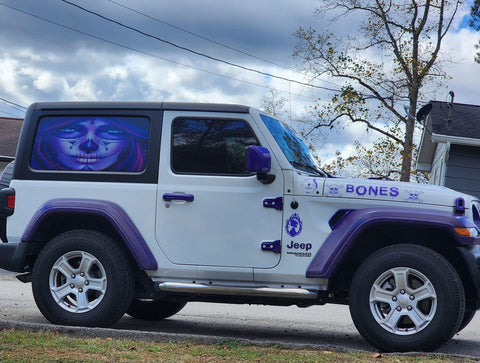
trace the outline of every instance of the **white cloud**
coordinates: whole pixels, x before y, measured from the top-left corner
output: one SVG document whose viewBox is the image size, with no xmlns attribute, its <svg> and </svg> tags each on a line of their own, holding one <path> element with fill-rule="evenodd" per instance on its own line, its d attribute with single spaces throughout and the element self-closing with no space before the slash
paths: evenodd
<svg viewBox="0 0 480 363">
<path fill-rule="evenodd" d="M 65 88 L 64 93 L 66 96 L 66 100 L 79 101 L 93 101 L 98 100 L 97 96 L 97 92 L 94 86 L 91 81 L 86 79 L 82 79 L 77 81 L 71 86 L 67 84 Z"/>
</svg>

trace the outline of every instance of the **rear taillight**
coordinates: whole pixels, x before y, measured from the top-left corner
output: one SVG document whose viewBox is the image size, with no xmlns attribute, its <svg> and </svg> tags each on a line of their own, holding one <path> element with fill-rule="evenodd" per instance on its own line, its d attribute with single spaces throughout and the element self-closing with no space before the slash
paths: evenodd
<svg viewBox="0 0 480 363">
<path fill-rule="evenodd" d="M 7 198 L 7 208 L 11 209 L 13 210 L 15 206 L 15 195 L 9 195 Z"/>
</svg>

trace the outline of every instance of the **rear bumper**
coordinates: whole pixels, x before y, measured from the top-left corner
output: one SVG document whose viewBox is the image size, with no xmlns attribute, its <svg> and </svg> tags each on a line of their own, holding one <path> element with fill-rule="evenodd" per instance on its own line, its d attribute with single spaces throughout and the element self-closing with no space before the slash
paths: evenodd
<svg viewBox="0 0 480 363">
<path fill-rule="evenodd" d="M 14 197 L 15 193 L 14 189 L 10 188 L 4 188 L 0 190 L 0 238 L 3 242 L 7 242 L 6 229 L 7 217 L 13 214 L 13 209 L 9 207 L 8 198 L 12 196 Z"/>
<path fill-rule="evenodd" d="M 33 266 L 28 266 L 28 256 L 30 256 L 33 251 L 33 247 L 36 245 L 32 243 L 21 242 L 19 243 L 0 243 L 0 268 L 6 270 L 20 273 L 29 271 Z"/>
</svg>

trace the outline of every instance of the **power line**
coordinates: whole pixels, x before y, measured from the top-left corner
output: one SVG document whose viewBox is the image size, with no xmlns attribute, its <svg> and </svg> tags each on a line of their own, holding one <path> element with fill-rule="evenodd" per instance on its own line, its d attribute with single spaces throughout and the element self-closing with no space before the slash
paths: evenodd
<svg viewBox="0 0 480 363">
<path fill-rule="evenodd" d="M 239 64 L 235 63 L 200 52 L 194 50 L 177 44 L 154 35 L 150 34 L 118 21 L 110 18 L 98 13 L 66 0 L 60 0 L 65 3 L 74 6 L 81 10 L 101 18 L 107 21 L 118 25 L 122 27 L 138 33 L 142 35 L 159 41 L 174 47 L 208 59 L 228 65 L 265 76 L 278 79 L 297 84 L 319 89 L 335 92 L 341 92 L 340 90 L 319 86 L 304 82 L 265 72 L 249 67 L 243 66 Z"/>
<path fill-rule="evenodd" d="M 27 108 L 21 105 L 11 101 L 5 99 L 1 97 L 0 96 L 0 101 L 1 101 L 8 104 L 19 107 L 25 110 L 27 109 Z"/>
<path fill-rule="evenodd" d="M 170 27 L 177 30 L 198 38 L 223 47 L 262 61 L 293 72 L 300 74 L 303 76 L 305 75 L 293 69 L 264 58 L 260 57 L 218 41 L 180 27 L 144 13 L 119 3 L 113 0 L 105 0 L 125 9 Z M 342 87 L 334 83 L 326 80 L 321 81 L 332 85 L 338 87 Z"/>
<path fill-rule="evenodd" d="M 119 3 L 113 0 L 105 0 L 125 9 L 165 25 L 177 30 L 198 38 L 227 49 L 235 51 L 253 58 L 276 66 L 288 70 L 293 70 L 290 68 L 282 65 L 272 61 L 255 55 L 231 46 L 227 44 L 223 43 L 207 37 L 193 32 L 181 27 L 172 24 L 165 21 L 149 15 L 129 7 Z"/>
<path fill-rule="evenodd" d="M 4 3 L 0 2 L 0 5 L 4 6 L 16 11 L 24 14 L 60 27 L 95 39 L 101 41 L 126 49 L 135 52 L 155 58 L 175 64 L 188 68 L 194 69 L 203 72 L 224 78 L 259 87 L 267 89 L 271 87 L 236 78 L 211 71 L 165 58 L 154 54 L 131 47 L 94 35 L 59 23 L 11 6 Z M 310 99 L 314 99 L 314 97 L 305 96 L 301 94 L 291 94 L 296 96 Z M 277 90 L 284 93 L 290 94 L 288 91 L 281 90 Z"/>
</svg>

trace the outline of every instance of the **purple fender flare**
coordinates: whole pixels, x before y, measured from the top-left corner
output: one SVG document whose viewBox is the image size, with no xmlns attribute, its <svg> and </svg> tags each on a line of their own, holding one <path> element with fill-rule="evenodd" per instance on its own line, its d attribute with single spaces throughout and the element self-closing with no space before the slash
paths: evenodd
<svg viewBox="0 0 480 363">
<path fill-rule="evenodd" d="M 358 236 L 368 228 L 379 223 L 389 223 L 402 224 L 412 226 L 420 226 L 440 228 L 448 233 L 456 240 L 459 245 L 469 245 L 480 244 L 480 237 L 464 237 L 460 236 L 453 231 L 455 227 L 478 227 L 469 219 L 465 217 L 456 215 L 446 212 L 427 210 L 384 208 L 371 208 L 367 209 L 353 210 L 344 211 L 345 214 L 332 226 L 332 231 L 313 259 L 306 272 L 306 277 L 317 278 L 330 278 L 347 253 L 355 243 Z"/>
<path fill-rule="evenodd" d="M 156 261 L 149 247 L 131 219 L 119 205 L 108 201 L 81 199 L 56 199 L 47 202 L 38 209 L 29 223 L 22 237 L 22 242 L 27 242 L 32 241 L 40 225 L 47 217 L 53 213 L 76 213 L 90 215 L 97 215 L 106 218 L 120 235 L 140 268 L 146 270 L 157 270 L 158 266 Z"/>
</svg>

